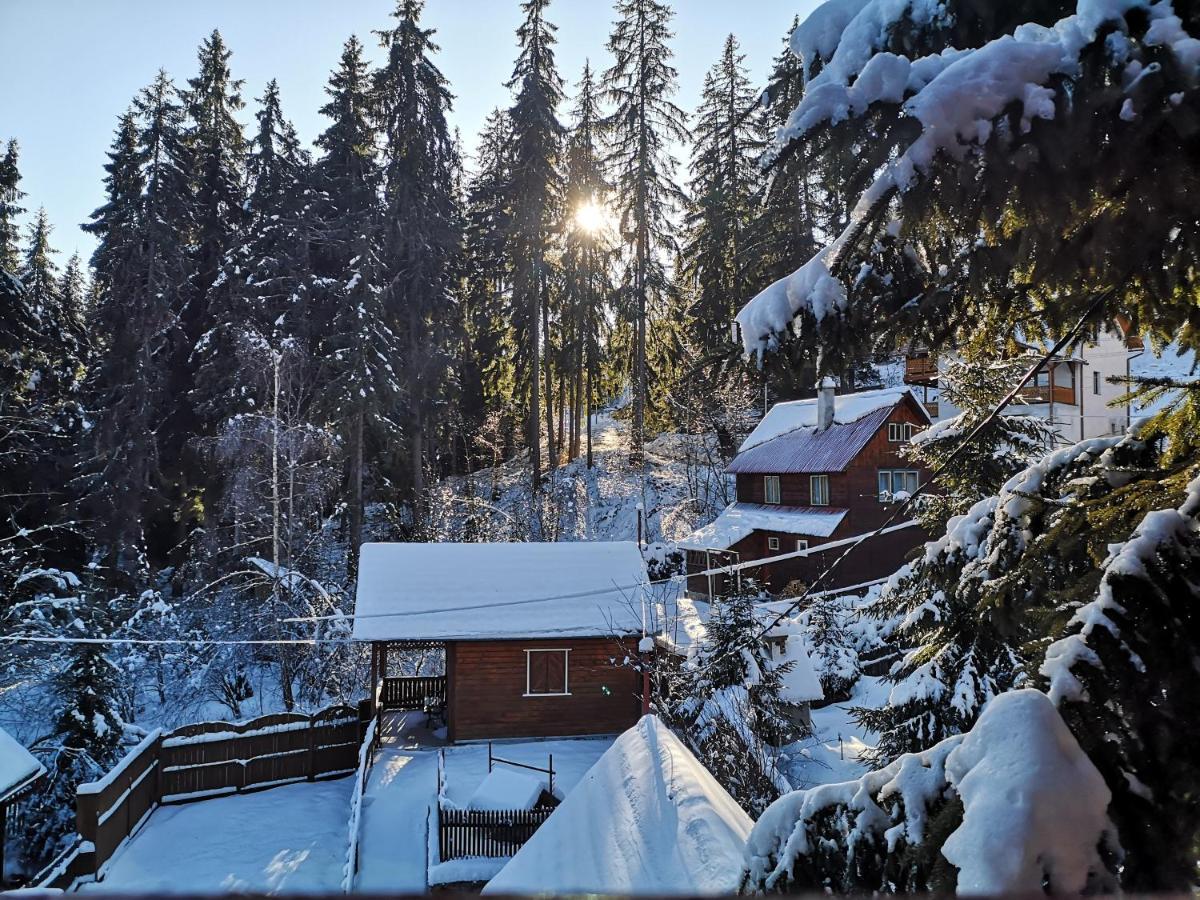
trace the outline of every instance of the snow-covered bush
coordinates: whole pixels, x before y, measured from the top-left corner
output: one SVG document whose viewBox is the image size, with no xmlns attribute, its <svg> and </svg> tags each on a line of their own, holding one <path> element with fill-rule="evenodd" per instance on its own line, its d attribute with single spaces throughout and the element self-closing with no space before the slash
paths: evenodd
<svg viewBox="0 0 1200 900">
<path fill-rule="evenodd" d="M 1106 815 L 1110 794 L 1101 775 L 1082 750 L 1045 694 L 1028 688 L 994 698 L 969 733 L 949 738 L 920 753 L 908 754 L 857 781 L 821 786 L 784 795 L 760 816 L 746 847 L 746 885 L 756 890 L 829 891 L 836 893 L 958 891 L 973 893 L 1077 893 L 1114 887 L 1111 823 Z"/>
</svg>

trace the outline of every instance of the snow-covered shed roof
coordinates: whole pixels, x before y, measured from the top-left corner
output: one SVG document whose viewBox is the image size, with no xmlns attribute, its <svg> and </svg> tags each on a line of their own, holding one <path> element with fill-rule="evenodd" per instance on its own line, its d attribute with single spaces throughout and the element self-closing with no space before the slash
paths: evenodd
<svg viewBox="0 0 1200 900">
<path fill-rule="evenodd" d="M 846 509 L 833 507 L 794 507 L 735 502 L 722 511 L 716 519 L 696 530 L 676 544 L 686 550 L 727 549 L 757 530 L 812 537 L 830 537 L 847 513 Z"/>
<path fill-rule="evenodd" d="M 883 388 L 874 390 L 835 396 L 834 423 L 824 430 L 817 430 L 817 400 L 813 398 L 775 404 L 742 444 L 738 454 L 726 470 L 732 473 L 811 473 L 843 471 L 877 432 L 897 405 L 907 396 L 926 420 L 931 421 L 923 407 L 908 389 Z"/>
<path fill-rule="evenodd" d="M 635 542 L 561 542 L 557 543 L 366 543 L 361 548 L 353 632 L 355 640 L 450 640 L 587 637 L 639 632 L 642 627 L 642 606 L 647 578 L 641 551 Z"/>
<path fill-rule="evenodd" d="M 540 828 L 484 889 L 485 894 L 522 894 L 610 893 L 711 894 L 735 893 L 741 876 L 743 850 L 753 822 L 693 754 L 654 716 L 645 716 L 609 748 Z"/>
<path fill-rule="evenodd" d="M 45 767 L 19 742 L 5 730 L 0 727 L 0 804 L 5 802 L 31 782 L 45 772 Z"/>
</svg>

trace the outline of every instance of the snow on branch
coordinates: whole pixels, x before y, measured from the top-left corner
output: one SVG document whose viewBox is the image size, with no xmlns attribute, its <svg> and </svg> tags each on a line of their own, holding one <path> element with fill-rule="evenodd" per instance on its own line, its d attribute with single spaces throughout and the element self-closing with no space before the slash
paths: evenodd
<svg viewBox="0 0 1200 900">
<path fill-rule="evenodd" d="M 1045 693 L 1025 688 L 993 698 L 970 733 L 946 739 L 922 753 L 904 755 L 890 765 L 854 781 L 794 792 L 777 800 L 760 817 L 746 846 L 747 885 L 765 891 L 787 883 L 792 890 L 823 887 L 839 890 L 852 878 L 875 878 L 874 890 L 929 890 L 939 854 L 956 867 L 959 893 L 1043 892 L 1074 893 L 1111 887 L 1112 879 L 1099 852 L 1111 841 L 1112 827 L 1106 812 L 1111 797 L 1103 778 L 1081 749 Z M 906 853 L 947 835 L 942 843 L 918 853 Z"/>
<path fill-rule="evenodd" d="M 1019 103 L 1021 132 L 1029 131 L 1034 119 L 1052 119 L 1056 114 L 1054 78 L 1078 76 L 1081 52 L 1097 38 L 1100 28 L 1108 22 L 1123 27 L 1125 14 L 1139 8 L 1151 19 L 1144 43 L 1170 48 L 1187 76 L 1193 78 L 1200 63 L 1200 41 L 1187 34 L 1168 0 L 1078 0 L 1076 12 L 1048 27 L 1029 22 L 977 48 L 951 49 L 914 60 L 882 50 L 892 30 L 904 19 L 921 28 L 947 20 L 945 4 L 928 0 L 829 0 L 794 31 L 791 45 L 809 74 L 818 62 L 824 66 L 807 80 L 803 97 L 764 159 L 770 163 L 788 143 L 802 139 L 816 128 L 863 115 L 878 102 L 902 103 L 901 116 L 920 122 L 920 134 L 884 167 L 853 207 L 846 229 L 792 274 L 773 283 L 748 302 L 737 315 L 746 356 L 774 350 L 788 329 L 802 328 L 806 317 L 816 321 L 847 308 L 846 288 L 833 272 L 841 255 L 855 241 L 863 226 L 897 192 L 907 191 L 942 153 L 959 159 L 991 138 L 997 117 Z"/>
</svg>

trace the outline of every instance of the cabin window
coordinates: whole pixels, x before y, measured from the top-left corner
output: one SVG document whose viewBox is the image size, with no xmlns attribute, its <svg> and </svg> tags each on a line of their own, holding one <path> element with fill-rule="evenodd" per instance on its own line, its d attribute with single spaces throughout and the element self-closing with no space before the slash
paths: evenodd
<svg viewBox="0 0 1200 900">
<path fill-rule="evenodd" d="M 810 477 L 810 500 L 812 505 L 818 506 L 829 505 L 830 501 L 829 488 L 829 480 L 828 475 L 814 475 Z"/>
<path fill-rule="evenodd" d="M 780 539 L 777 537 L 768 537 L 768 550 L 774 551 L 778 551 L 780 548 Z"/>
<path fill-rule="evenodd" d="M 878 489 L 880 502 L 891 502 L 897 493 L 904 492 L 911 496 L 918 489 L 919 473 L 914 470 L 878 470 Z"/>
<path fill-rule="evenodd" d="M 569 694 L 569 649 L 564 649 L 525 650 L 527 662 L 527 683 L 525 696 L 563 696 Z"/>
<path fill-rule="evenodd" d="M 804 551 L 808 550 L 809 544 L 808 540 L 802 539 L 796 539 L 796 551 Z"/>
<path fill-rule="evenodd" d="M 904 442 L 910 440 L 917 429 L 912 423 L 888 423 L 888 438 L 889 442 Z"/>
<path fill-rule="evenodd" d="M 780 478 L 776 475 L 766 475 L 764 478 L 764 501 L 768 504 L 779 504 L 781 500 Z"/>
<path fill-rule="evenodd" d="M 1101 394 L 1101 375 L 1099 371 L 1093 371 L 1093 392 L 1096 396 Z"/>
</svg>

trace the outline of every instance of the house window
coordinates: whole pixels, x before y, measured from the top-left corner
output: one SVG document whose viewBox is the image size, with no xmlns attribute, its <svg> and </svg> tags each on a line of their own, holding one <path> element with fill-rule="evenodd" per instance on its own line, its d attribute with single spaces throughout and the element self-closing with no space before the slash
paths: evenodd
<svg viewBox="0 0 1200 900">
<path fill-rule="evenodd" d="M 569 694 L 569 650 L 565 649 L 525 650 L 527 663 L 527 682 L 525 696 L 563 696 Z"/>
<path fill-rule="evenodd" d="M 1099 371 L 1093 371 L 1093 392 L 1096 396 L 1101 394 L 1101 375 Z"/>
<path fill-rule="evenodd" d="M 780 478 L 776 475 L 766 475 L 764 478 L 764 499 L 766 504 L 779 504 L 781 501 Z"/>
<path fill-rule="evenodd" d="M 914 470 L 878 470 L 878 489 L 880 502 L 891 502 L 897 493 L 904 492 L 911 496 L 918 489 L 919 473 Z"/>
<path fill-rule="evenodd" d="M 804 539 L 796 539 L 796 551 L 806 551 L 809 546 L 809 542 Z"/>
<path fill-rule="evenodd" d="M 780 548 L 780 539 L 777 537 L 768 537 L 768 550 L 774 551 L 778 551 Z"/>
<path fill-rule="evenodd" d="M 811 504 L 817 506 L 829 505 L 830 501 L 829 490 L 829 482 L 828 475 L 814 475 L 810 477 L 810 496 Z"/>
<path fill-rule="evenodd" d="M 910 440 L 916 431 L 916 426 L 911 423 L 888 423 L 888 438 L 889 442 L 904 442 Z"/>
</svg>

